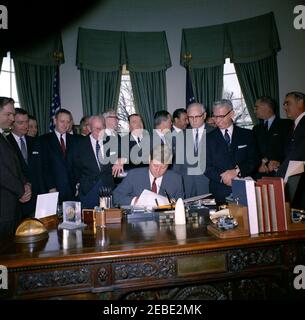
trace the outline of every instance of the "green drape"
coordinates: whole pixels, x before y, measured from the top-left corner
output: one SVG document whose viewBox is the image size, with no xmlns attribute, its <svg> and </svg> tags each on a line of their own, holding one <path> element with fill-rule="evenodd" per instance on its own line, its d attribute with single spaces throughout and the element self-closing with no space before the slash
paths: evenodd
<svg viewBox="0 0 305 320">
<path fill-rule="evenodd" d="M 34 65 L 16 60 L 14 62 L 16 77 L 17 89 L 21 107 L 28 111 L 30 114 L 35 116 L 38 122 L 39 132 L 41 134 L 49 132 L 50 114 L 50 107 L 52 98 L 53 80 L 56 68 L 56 66 L 46 66 Z"/>
<path fill-rule="evenodd" d="M 22 107 L 37 118 L 38 122 L 39 133 L 41 134 L 49 132 L 50 112 L 53 89 L 53 83 L 56 67 L 58 65 L 64 62 L 64 57 L 62 41 L 60 32 L 56 32 L 52 35 L 33 47 L 20 49 L 10 51 L 14 62 L 18 96 Z"/>
<path fill-rule="evenodd" d="M 223 84 L 223 64 L 221 65 L 212 67 L 197 69 L 190 69 L 190 75 L 192 80 L 194 95 L 197 102 L 202 103 L 205 107 L 209 116 L 212 114 L 212 108 L 213 102 L 222 98 Z"/>
<path fill-rule="evenodd" d="M 143 119 L 144 123 L 146 129 L 151 132 L 153 128 L 153 117 L 155 112 L 157 111 L 166 109 L 166 86 L 165 69 L 160 71 L 150 72 L 130 72 L 131 81 L 135 100 L 136 108 L 141 115 Z"/>
<path fill-rule="evenodd" d="M 171 66 L 171 61 L 166 37 L 166 33 L 164 32 L 125 32 L 124 34 L 125 50 L 127 69 L 134 72 L 149 72 L 156 71 L 165 70 Z"/>
<path fill-rule="evenodd" d="M 117 107 L 120 87 L 121 73 L 120 71 L 107 72 L 95 71 L 91 70 L 81 69 L 81 81 L 82 99 L 83 111 L 85 115 L 94 115 L 99 114 L 104 112 L 108 109 L 116 109 Z"/>
<path fill-rule="evenodd" d="M 229 57 L 235 65 L 237 74 L 247 105 L 252 121 L 256 121 L 253 109 L 255 99 L 260 95 L 265 94 L 270 95 L 278 101 L 278 80 L 276 54 L 281 49 L 274 14 L 271 12 L 263 15 L 243 20 L 213 26 L 185 29 L 182 32 L 180 64 L 185 67 L 189 67 L 195 96 L 199 101 L 207 104 L 209 109 L 211 106 L 211 102 L 215 97 L 217 100 L 222 89 L 223 74 L 221 73 L 220 64 L 223 64 L 225 59 Z M 210 93 L 214 91 L 214 96 Z"/>
<path fill-rule="evenodd" d="M 166 108 L 166 90 L 165 71 L 171 64 L 169 52 L 165 32 L 127 32 L 98 30 L 79 28 L 77 52 L 77 65 L 80 70 L 81 76 L 82 98 L 84 114 L 91 114 L 101 112 L 108 108 L 116 108 L 118 102 L 120 82 L 120 74 L 122 65 L 126 64 L 130 73 L 134 96 L 137 110 L 143 115 L 144 121 L 148 129 L 152 128 L 153 115 L 155 111 Z"/>
<path fill-rule="evenodd" d="M 93 115 L 101 113 L 110 108 L 116 110 L 118 102 L 121 76 L 121 66 L 125 63 L 124 52 L 123 32 L 79 28 L 77 48 L 77 54 L 76 63 L 80 71 L 83 115 Z"/>
<path fill-rule="evenodd" d="M 254 111 L 255 101 L 261 96 L 265 95 L 273 97 L 278 103 L 279 99 L 278 72 L 276 54 L 267 58 L 257 61 L 246 63 L 235 63 L 235 69 L 246 103 L 249 113 L 254 124 L 258 121 L 257 120 Z"/>
</svg>

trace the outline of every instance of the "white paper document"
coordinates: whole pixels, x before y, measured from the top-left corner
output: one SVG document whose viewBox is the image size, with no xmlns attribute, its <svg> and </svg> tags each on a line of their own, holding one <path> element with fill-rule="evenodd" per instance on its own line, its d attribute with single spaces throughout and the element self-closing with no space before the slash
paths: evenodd
<svg viewBox="0 0 305 320">
<path fill-rule="evenodd" d="M 151 209 L 151 208 L 163 205 L 168 205 L 169 203 L 168 199 L 165 197 L 161 195 L 155 193 L 146 189 L 144 189 L 139 198 L 136 204 L 136 206 L 141 206 L 149 208 L 147 209 Z"/>
<path fill-rule="evenodd" d="M 285 184 L 287 182 L 289 177 L 292 176 L 303 173 L 304 171 L 304 161 L 298 161 L 290 160 L 289 163 L 285 176 L 284 180 Z"/>
<path fill-rule="evenodd" d="M 57 209 L 58 197 L 59 193 L 57 192 L 52 192 L 54 193 L 39 194 L 37 197 L 35 214 L 35 218 L 39 219 L 42 218 L 57 214 Z"/>
</svg>

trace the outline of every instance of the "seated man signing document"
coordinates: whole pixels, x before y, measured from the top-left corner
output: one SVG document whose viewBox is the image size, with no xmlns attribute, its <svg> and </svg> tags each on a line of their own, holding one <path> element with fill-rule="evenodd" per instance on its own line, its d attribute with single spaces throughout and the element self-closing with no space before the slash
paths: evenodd
<svg viewBox="0 0 305 320">
<path fill-rule="evenodd" d="M 149 190 L 157 194 L 162 195 L 171 199 L 184 198 L 182 179 L 180 175 L 168 169 L 168 165 L 171 163 L 172 157 L 171 151 L 167 145 L 157 145 L 152 151 L 150 157 L 149 167 L 141 168 L 137 168 L 129 171 L 128 175 L 124 179 L 113 192 L 114 203 L 121 205 L 136 205 L 139 197 L 144 189 Z"/>
</svg>

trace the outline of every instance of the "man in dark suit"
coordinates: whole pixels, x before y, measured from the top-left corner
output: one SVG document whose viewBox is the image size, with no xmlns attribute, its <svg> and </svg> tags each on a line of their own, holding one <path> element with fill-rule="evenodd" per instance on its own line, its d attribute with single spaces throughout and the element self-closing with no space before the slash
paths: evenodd
<svg viewBox="0 0 305 320">
<path fill-rule="evenodd" d="M 171 148 L 172 148 L 172 142 L 170 132 L 171 134 L 172 121 L 171 116 L 169 112 L 165 110 L 159 110 L 161 111 L 157 111 L 154 115 L 154 128 L 153 133 L 151 137 L 151 150 L 156 146 L 166 144 Z"/>
<path fill-rule="evenodd" d="M 175 162 L 173 168 L 174 171 L 182 175 L 183 179 L 185 194 L 186 198 L 209 193 L 209 183 L 208 179 L 204 174 L 205 169 L 206 147 L 206 134 L 215 129 L 205 123 L 206 115 L 207 115 L 204 105 L 197 103 L 193 103 L 188 106 L 187 111 L 188 118 L 191 129 L 187 129 L 183 132 L 183 136 L 182 138 L 181 133 L 176 135 Z"/>
<path fill-rule="evenodd" d="M 263 96 L 256 101 L 255 108 L 256 116 L 261 122 L 253 127 L 254 136 L 257 144 L 259 156 L 261 161 L 256 177 L 259 178 L 267 175 L 274 176 L 285 156 L 285 142 L 292 126 L 292 121 L 287 119 L 281 119 L 275 115 L 276 103 L 271 97 Z"/>
<path fill-rule="evenodd" d="M 45 192 L 42 188 L 43 188 L 42 174 L 39 147 L 35 138 L 28 136 L 27 135 L 29 123 L 29 117 L 27 111 L 20 108 L 15 108 L 15 120 L 12 126 L 12 131 L 7 137 L 8 141 L 10 142 L 16 153 L 18 157 L 21 167 L 23 173 L 27 180 L 31 183 L 32 189 L 32 196 L 31 200 L 25 203 L 21 204 L 22 218 L 33 217 L 35 213 L 35 210 L 37 194 Z"/>
<path fill-rule="evenodd" d="M 116 150 L 111 149 L 111 144 L 107 150 L 106 147 L 110 140 L 109 136 L 105 136 L 105 121 L 103 116 L 92 116 L 89 120 L 89 126 L 91 134 L 80 139 L 74 151 L 73 162 L 73 168 L 74 184 L 78 185 L 80 200 L 83 208 L 93 208 L 99 204 L 99 192 L 102 187 L 106 187 L 112 189 L 114 186 L 114 181 L 112 173 L 113 166 L 117 159 L 117 154 Z"/>
<path fill-rule="evenodd" d="M 159 145 L 152 150 L 150 162 L 148 168 L 138 168 L 131 170 L 118 187 L 113 191 L 114 203 L 121 205 L 135 205 L 139 196 L 140 196 L 144 189 L 150 190 L 155 193 L 175 199 L 182 198 L 184 196 L 182 180 L 180 175 L 168 169 L 168 166 L 171 162 L 171 157 L 172 157 L 170 149 L 167 145 Z"/>
<path fill-rule="evenodd" d="M 42 167 L 44 176 L 44 182 L 48 192 L 59 192 L 59 203 L 74 199 L 75 191 L 72 183 L 71 166 L 72 156 L 75 138 L 67 132 L 71 126 L 72 118 L 71 112 L 65 109 L 61 109 L 55 113 L 55 129 L 53 132 L 43 135 L 39 138 L 40 142 L 41 150 Z"/>
<path fill-rule="evenodd" d="M 147 131 L 145 131 L 142 119 L 139 114 L 132 114 L 128 116 L 129 130 L 129 134 L 122 137 L 122 158 L 126 159 L 124 166 L 124 171 L 126 172 L 130 170 L 135 168 L 148 166 L 149 160 L 149 155 L 150 149 L 149 145 L 150 141 L 150 137 Z"/>
<path fill-rule="evenodd" d="M 14 116 L 15 112 L 14 107 L 14 100 L 6 97 L 0 97 L 0 239 L 3 239 L 14 234 L 14 232 L 21 218 L 18 206 L 19 203 L 24 203 L 30 200 L 31 196 L 31 186 L 27 183 L 20 166 L 18 158 L 14 150 L 4 134 L 4 129 L 8 129 L 12 124 L 14 120 Z"/>
<path fill-rule="evenodd" d="M 232 120 L 234 115 L 233 106 L 230 100 L 223 99 L 214 103 L 213 108 L 213 115 L 217 128 L 207 135 L 207 162 L 205 175 L 210 179 L 210 190 L 218 204 L 225 203 L 225 198 L 231 194 L 232 190 L 232 180 L 237 177 L 244 177 L 253 175 L 257 169 L 259 164 L 259 160 L 256 149 L 255 141 L 251 130 L 241 128 L 234 125 Z"/>
<path fill-rule="evenodd" d="M 284 103 L 283 103 L 285 112 L 286 112 L 288 118 L 294 121 L 294 129 L 289 136 L 288 142 L 286 148 L 286 156 L 277 173 L 277 176 L 285 177 L 285 176 L 290 160 L 305 161 L 305 94 L 301 92 L 291 92 L 286 94 Z M 305 174 L 303 173 L 298 184 L 296 192 L 294 198 L 290 199 L 293 207 L 298 208 L 305 209 Z"/>
</svg>

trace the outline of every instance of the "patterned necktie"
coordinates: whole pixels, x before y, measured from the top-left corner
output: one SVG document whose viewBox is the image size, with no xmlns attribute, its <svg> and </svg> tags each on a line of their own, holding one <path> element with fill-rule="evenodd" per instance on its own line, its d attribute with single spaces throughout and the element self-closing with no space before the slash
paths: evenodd
<svg viewBox="0 0 305 320">
<path fill-rule="evenodd" d="M 28 158 L 26 145 L 24 139 L 24 137 L 20 137 L 20 141 L 21 151 L 23 157 L 26 163 L 28 163 Z"/>
<path fill-rule="evenodd" d="M 96 140 L 96 155 L 98 163 L 99 168 L 101 168 L 101 164 L 100 160 L 101 154 L 100 145 L 98 140 Z"/>
<path fill-rule="evenodd" d="M 155 177 L 152 183 L 151 190 L 151 191 L 155 193 L 157 193 L 157 190 L 156 179 Z"/>
<path fill-rule="evenodd" d="M 62 135 L 61 133 L 60 138 L 61 149 L 64 156 L 66 155 L 66 149 L 64 140 L 62 136 Z"/>
<path fill-rule="evenodd" d="M 199 130 L 197 127 L 196 130 L 195 140 L 194 149 L 194 153 L 196 157 L 198 154 L 198 146 L 199 134 Z"/>
<path fill-rule="evenodd" d="M 231 141 L 230 136 L 228 132 L 228 129 L 225 129 L 225 131 L 224 138 L 228 146 L 230 146 Z"/>
</svg>

